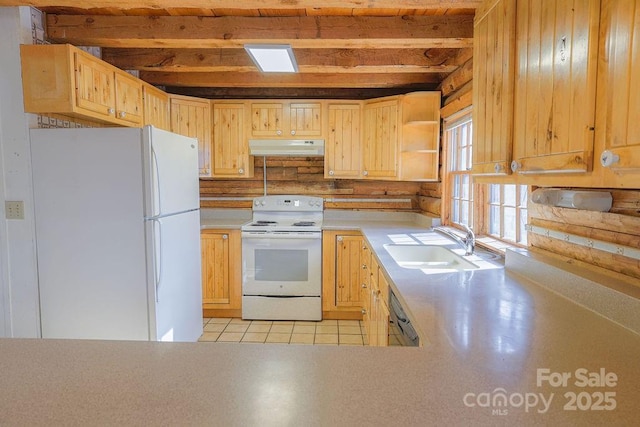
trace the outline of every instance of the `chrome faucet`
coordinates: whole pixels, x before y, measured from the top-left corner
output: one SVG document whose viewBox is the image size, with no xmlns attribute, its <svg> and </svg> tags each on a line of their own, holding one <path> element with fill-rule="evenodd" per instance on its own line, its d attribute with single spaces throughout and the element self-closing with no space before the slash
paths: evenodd
<svg viewBox="0 0 640 427">
<path fill-rule="evenodd" d="M 451 238 L 461 245 L 465 250 L 465 255 L 472 255 L 474 251 L 475 245 L 475 235 L 471 228 L 466 225 L 462 224 L 466 231 L 466 237 L 461 237 L 449 230 L 441 227 L 434 227 L 433 230 L 441 233 Z"/>
</svg>

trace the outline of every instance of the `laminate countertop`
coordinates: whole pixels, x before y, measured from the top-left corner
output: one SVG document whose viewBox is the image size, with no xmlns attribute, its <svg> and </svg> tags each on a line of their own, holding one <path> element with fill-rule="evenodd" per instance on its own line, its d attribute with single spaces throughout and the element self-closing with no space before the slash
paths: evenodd
<svg viewBox="0 0 640 427">
<path fill-rule="evenodd" d="M 506 260 L 480 252 L 469 259 L 481 268 L 428 274 L 421 270 L 400 268 L 383 247 L 390 243 L 424 244 L 441 243 L 457 251 L 456 245 L 429 229 L 402 221 L 370 224 L 360 221 L 360 228 L 422 337 L 423 346 L 417 348 L 336 346 L 270 345 L 243 343 L 174 343 L 68 340 L 0 339 L 0 425 L 143 425 L 289 426 L 560 425 L 636 425 L 640 410 L 640 336 L 637 332 L 637 298 L 621 299 L 612 319 L 598 313 L 608 311 L 602 297 L 575 303 L 544 284 L 533 282 L 532 277 L 571 288 L 579 295 L 592 295 L 598 288 L 572 273 L 556 272 L 556 267 L 523 251 L 510 253 Z"/>
</svg>

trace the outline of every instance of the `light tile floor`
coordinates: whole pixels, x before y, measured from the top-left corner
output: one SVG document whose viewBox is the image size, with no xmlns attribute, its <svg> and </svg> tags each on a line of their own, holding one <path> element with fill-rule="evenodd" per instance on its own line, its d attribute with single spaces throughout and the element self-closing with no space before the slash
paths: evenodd
<svg viewBox="0 0 640 427">
<path fill-rule="evenodd" d="M 364 328 L 359 320 L 323 320 L 318 322 L 296 321 L 254 321 L 235 318 L 205 318 L 203 327 L 204 331 L 199 342 L 239 342 L 295 344 L 336 345 L 363 345 Z"/>
</svg>

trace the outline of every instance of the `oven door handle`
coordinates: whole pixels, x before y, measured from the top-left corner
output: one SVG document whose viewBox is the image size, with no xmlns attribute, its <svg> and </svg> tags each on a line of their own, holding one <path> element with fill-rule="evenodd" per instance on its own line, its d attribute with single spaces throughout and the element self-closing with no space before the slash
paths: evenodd
<svg viewBox="0 0 640 427">
<path fill-rule="evenodd" d="M 242 232 L 241 235 L 242 239 L 263 240 L 282 239 L 293 240 L 291 239 L 305 240 L 315 240 L 323 238 L 321 233 L 298 234 L 294 233 L 260 233 Z"/>
</svg>

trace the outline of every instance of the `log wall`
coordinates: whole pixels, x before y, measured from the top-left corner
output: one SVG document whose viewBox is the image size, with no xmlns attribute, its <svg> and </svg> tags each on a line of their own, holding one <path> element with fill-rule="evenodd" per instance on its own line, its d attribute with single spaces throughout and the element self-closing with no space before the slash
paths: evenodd
<svg viewBox="0 0 640 427">
<path fill-rule="evenodd" d="M 297 194 L 324 197 L 326 209 L 351 209 L 358 210 L 365 209 L 426 212 L 440 216 L 440 183 L 403 182 L 391 181 L 324 179 L 324 159 L 320 157 L 268 157 L 266 161 L 267 179 L 267 194 Z M 255 157 L 254 177 L 250 179 L 200 179 L 201 208 L 250 208 L 252 198 L 264 195 L 263 177 L 264 167 L 264 157 Z"/>
<path fill-rule="evenodd" d="M 624 255 L 624 247 L 640 249 L 640 191 L 634 190 L 611 190 L 613 198 L 613 206 L 610 212 L 598 212 L 545 206 L 529 203 L 529 224 L 568 234 L 580 236 L 595 241 L 601 241 L 613 244 L 620 248 L 619 253 L 611 253 L 591 247 L 578 245 L 561 239 L 533 233 L 528 233 L 528 237 L 530 246 L 594 265 L 628 276 L 640 279 L 640 260 L 635 259 Z"/>
</svg>

